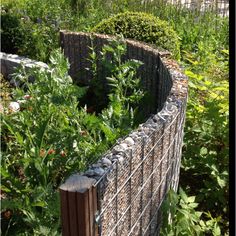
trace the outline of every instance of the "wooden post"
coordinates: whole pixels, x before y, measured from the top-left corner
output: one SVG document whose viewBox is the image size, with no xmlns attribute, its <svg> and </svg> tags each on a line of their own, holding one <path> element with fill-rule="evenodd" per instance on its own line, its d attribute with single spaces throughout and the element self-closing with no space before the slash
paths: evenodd
<svg viewBox="0 0 236 236">
<path fill-rule="evenodd" d="M 97 180 L 76 174 L 69 177 L 64 184 L 61 185 L 59 189 L 60 190 L 61 208 L 62 233 L 63 236 L 98 236 L 98 228 L 95 222 L 95 215 L 97 211 L 97 189 L 93 185 Z"/>
</svg>

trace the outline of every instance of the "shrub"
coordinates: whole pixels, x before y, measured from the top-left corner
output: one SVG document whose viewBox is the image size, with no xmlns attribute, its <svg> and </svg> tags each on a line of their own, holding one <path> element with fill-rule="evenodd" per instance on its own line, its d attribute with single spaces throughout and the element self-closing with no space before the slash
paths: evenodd
<svg viewBox="0 0 236 236">
<path fill-rule="evenodd" d="M 56 25 L 49 23 L 39 22 L 41 23 L 35 23 L 31 20 L 26 20 L 23 25 L 24 29 L 27 33 L 25 34 L 25 38 L 26 38 L 20 46 L 18 54 L 26 56 L 32 59 L 38 60 L 41 61 L 48 62 L 50 54 L 53 50 L 59 46 L 58 43 L 58 32 L 59 30 Z"/>
<path fill-rule="evenodd" d="M 104 20 L 95 26 L 91 31 L 98 33 L 102 33 L 114 35 L 115 34 L 122 34 L 125 38 L 129 38 L 134 39 L 148 43 L 153 44 L 159 48 L 170 51 L 173 55 L 175 59 L 180 59 L 180 45 L 178 37 L 175 31 L 170 27 L 166 21 L 163 21 L 153 15 L 139 12 L 124 12 L 126 13 L 121 13 L 109 18 Z"/>
<path fill-rule="evenodd" d="M 24 34 L 22 30 L 22 26 L 20 21 L 18 17 L 9 13 L 3 13 L 1 16 L 1 38 L 2 42 L 4 42 L 1 46 L 1 51 L 9 53 L 17 53 L 18 51 L 19 46 L 22 42 L 24 37 Z"/>
<path fill-rule="evenodd" d="M 222 235 L 221 230 L 219 226 L 219 218 L 212 218 L 211 214 L 197 210 L 198 204 L 195 200 L 195 196 L 188 196 L 181 187 L 178 194 L 173 191 L 175 190 L 170 189 L 164 202 L 162 206 L 163 218 L 161 231 L 160 236 L 172 236 L 193 235 L 200 236 L 207 235 L 211 235 L 218 236 Z"/>
<path fill-rule="evenodd" d="M 40 21 L 36 23 L 32 21 L 30 17 L 21 15 L 21 14 L 18 15 L 11 10 L 2 14 L 1 19 L 1 35 L 3 43 L 1 49 L 3 52 L 17 54 L 22 55 L 38 60 L 42 61 L 47 62 L 49 58 L 50 52 L 58 46 L 58 33 L 59 29 L 57 25 L 51 21 L 45 23 Z"/>
</svg>

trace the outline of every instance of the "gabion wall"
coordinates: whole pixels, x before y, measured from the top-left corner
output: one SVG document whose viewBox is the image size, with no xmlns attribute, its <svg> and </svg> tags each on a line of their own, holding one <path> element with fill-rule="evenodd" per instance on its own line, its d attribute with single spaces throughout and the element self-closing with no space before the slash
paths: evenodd
<svg viewBox="0 0 236 236">
<path fill-rule="evenodd" d="M 117 141 L 117 143 L 98 162 L 93 164 L 86 172 L 81 174 L 91 178 L 96 179 L 96 183 L 98 204 L 98 211 L 95 218 L 99 228 L 99 235 L 107 236 L 114 235 L 124 236 L 147 235 L 154 235 L 158 234 L 161 218 L 160 207 L 169 188 L 177 189 L 179 177 L 181 154 L 187 97 L 187 78 L 182 73 L 179 67 L 174 61 L 169 58 L 169 54 L 165 52 L 161 52 L 145 44 L 130 40 L 126 40 L 127 46 L 127 50 L 126 59 L 135 59 L 140 60 L 145 63 L 138 72 L 142 79 L 142 82 L 146 90 L 152 95 L 150 103 L 145 109 L 145 113 L 149 114 L 149 118 L 135 130 L 126 137 Z M 71 64 L 70 75 L 79 82 L 88 83 L 91 78 L 90 72 L 85 69 L 90 66 L 88 59 L 87 61 L 91 41 L 99 52 L 102 46 L 112 37 L 106 35 L 79 33 L 62 31 L 60 35 L 61 45 L 64 50 L 65 55 Z"/>
<path fill-rule="evenodd" d="M 7 79 L 11 79 L 11 74 L 15 72 L 15 71 L 20 65 L 24 65 L 25 68 L 28 69 L 35 67 L 38 67 L 46 69 L 48 68 L 47 64 L 27 58 L 14 54 L 9 54 L 2 52 L 0 52 L 0 56 L 1 72 L 5 78 L 6 77 Z"/>
</svg>

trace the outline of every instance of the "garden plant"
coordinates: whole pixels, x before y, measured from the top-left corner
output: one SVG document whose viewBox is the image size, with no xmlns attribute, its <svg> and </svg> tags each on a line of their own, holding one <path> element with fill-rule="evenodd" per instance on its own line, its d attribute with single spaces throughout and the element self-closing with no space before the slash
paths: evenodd
<svg viewBox="0 0 236 236">
<path fill-rule="evenodd" d="M 127 103 L 132 103 L 138 98 L 130 97 L 127 101 L 125 95 L 119 100 L 120 94 L 115 89 L 107 98 L 97 115 L 86 112 L 86 107 L 78 107 L 78 98 L 86 95 L 86 88 L 77 88 L 61 77 L 67 73 L 66 63 L 59 52 L 53 52 L 59 46 L 58 37 L 59 30 L 63 29 L 92 32 L 114 19 L 118 19 L 120 14 L 128 11 L 149 13 L 156 17 L 158 22 L 165 21 L 175 30 L 174 36 L 179 42 L 170 46 L 178 45 L 181 54 L 173 52 L 189 78 L 189 93 L 180 179 L 180 188 L 177 194 L 170 190 L 167 200 L 163 206 L 163 213 L 169 210 L 172 217 L 171 225 L 168 216 L 164 214 L 162 231 L 162 235 L 229 235 L 228 222 L 228 165 L 229 161 L 228 146 L 228 46 L 228 18 L 219 17 L 215 13 L 206 11 L 204 13 L 166 4 L 162 1 L 147 1 L 71 0 L 48 1 L 44 0 L 3 0 L 1 4 L 2 24 L 1 29 L 2 39 L 6 43 L 2 50 L 27 56 L 42 61 L 49 62 L 50 54 L 55 53 L 51 58 L 53 74 L 49 84 L 44 82 L 49 75 L 44 71 L 35 72 L 38 83 L 28 85 L 28 91 L 21 89 L 13 90 L 14 98 L 22 100 L 22 111 L 7 115 L 3 114 L 1 129 L 3 140 L 1 146 L 2 181 L 1 192 L 14 198 L 14 201 L 2 203 L 2 217 L 8 224 L 2 223 L 2 229 L 6 235 L 21 235 L 31 234 L 56 235 L 60 227 L 58 222 L 59 212 L 56 200 L 58 196 L 55 190 L 61 180 L 67 176 L 77 164 L 82 170 L 86 165 L 85 157 L 93 157 L 95 153 L 103 153 L 116 138 L 125 134 L 118 128 L 118 124 L 131 130 L 132 117 L 127 116 L 128 111 Z M 139 62 L 129 62 L 128 66 L 131 75 L 138 68 Z M 136 28 L 143 37 L 138 39 L 150 43 L 145 35 L 147 31 Z M 55 84 L 56 88 L 51 95 L 47 92 L 51 83 Z M 26 179 L 33 174 L 38 176 L 39 181 Z M 121 34 L 133 38 L 128 28 Z M 123 69 L 123 64 L 118 65 L 113 73 Z M 144 13 L 129 13 L 127 17 L 142 14 L 146 17 Z M 84 153 L 79 153 L 80 159 L 75 161 L 75 156 L 84 149 Z M 60 104 L 54 104 L 55 96 L 59 98 Z M 55 110 L 58 105 L 62 108 L 60 114 Z M 36 97 L 29 93 L 30 89 L 35 92 Z M 75 137 L 80 137 L 81 141 L 74 142 Z M 117 106 L 117 100 L 120 105 L 120 111 L 116 110 Z M 114 77 L 108 81 L 114 85 Z M 81 150 L 80 145 L 88 147 Z M 117 116 L 121 111 L 122 119 Z M 106 33 L 115 33 L 114 29 Z M 69 154 L 69 146 L 73 152 Z M 78 120 L 75 116 L 84 118 Z M 165 46 L 165 42 L 158 47 Z M 61 168 L 62 163 L 66 168 Z"/>
<path fill-rule="evenodd" d="M 91 163 L 95 161 L 120 137 L 125 135 L 136 126 L 135 121 L 138 104 L 144 95 L 140 85 L 140 81 L 136 76 L 136 70 L 142 63 L 135 60 L 129 60 L 121 63 L 121 57 L 126 51 L 124 44 L 114 43 L 103 47 L 103 64 L 110 68 L 110 75 L 107 79 L 109 89 L 108 94 L 108 102 L 104 108 L 96 113 L 88 110 L 87 105 L 81 106 L 79 100 L 86 95 L 87 87 L 80 87 L 73 84 L 68 72 L 69 65 L 67 61 L 59 50 L 53 51 L 50 58 L 49 69 L 34 69 L 27 73 L 23 67 L 13 78 L 20 81 L 21 87 L 13 89 L 10 95 L 13 102 L 19 104 L 19 109 L 15 109 L 5 106 L 1 115 L 2 124 L 1 129 L 2 146 L 1 175 L 1 190 L 3 194 L 2 208 L 6 210 L 2 212 L 2 232 L 6 235 L 19 235 L 23 234 L 36 235 L 52 235 L 60 232 L 58 188 L 64 179 L 74 172 L 82 172 Z M 97 80 L 97 71 L 94 66 L 92 70 L 94 76 L 93 80 Z M 91 56 L 92 63 L 96 64 L 94 51 L 92 49 Z M 114 55 L 111 60 L 107 61 L 107 53 Z M 28 82 L 29 75 L 35 79 L 34 83 Z M 103 94 L 103 98 L 106 92 L 100 90 Z"/>
</svg>

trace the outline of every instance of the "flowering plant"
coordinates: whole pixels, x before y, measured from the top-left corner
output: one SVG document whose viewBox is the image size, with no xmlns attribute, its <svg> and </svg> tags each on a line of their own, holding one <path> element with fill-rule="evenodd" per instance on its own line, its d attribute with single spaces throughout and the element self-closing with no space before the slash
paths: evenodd
<svg viewBox="0 0 236 236">
<path fill-rule="evenodd" d="M 18 112 L 2 114 L 2 157 L 1 174 L 2 184 L 1 189 L 5 197 L 2 201 L 3 217 L 3 227 L 5 234 L 22 233 L 28 232 L 29 234 L 54 235 L 60 232 L 58 187 L 62 181 L 74 172 L 84 171 L 89 164 L 93 162 L 113 144 L 115 140 L 133 127 L 133 116 L 130 115 L 132 102 L 124 98 L 127 89 L 124 84 L 120 85 L 118 81 L 127 78 L 130 94 L 137 91 L 139 86 L 135 71 L 141 63 L 134 61 L 121 65 L 116 65 L 118 69 L 112 76 L 113 83 L 117 80 L 117 86 L 111 90 L 109 104 L 98 114 L 88 111 L 87 106 L 81 106 L 80 100 L 86 93 L 88 87 L 80 87 L 74 84 L 68 73 L 69 64 L 60 51 L 56 49 L 51 55 L 49 69 L 33 69 L 27 72 L 24 67 L 14 74 L 14 79 L 23 85 L 13 90 L 13 104 Z M 114 53 L 118 50 L 118 45 L 113 45 Z M 29 75 L 34 78 L 34 82 L 29 82 Z M 115 101 L 119 90 L 120 99 Z M 137 83 L 130 84 L 131 79 Z M 120 69 L 125 67 L 125 73 Z M 116 75 L 119 69 L 119 79 Z"/>
</svg>

